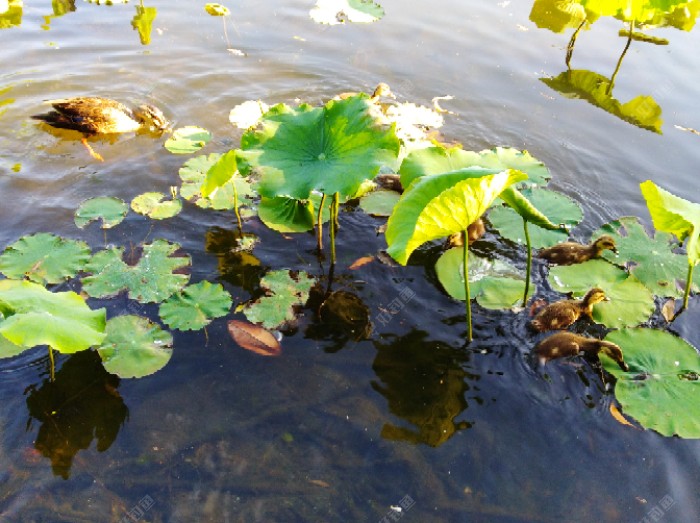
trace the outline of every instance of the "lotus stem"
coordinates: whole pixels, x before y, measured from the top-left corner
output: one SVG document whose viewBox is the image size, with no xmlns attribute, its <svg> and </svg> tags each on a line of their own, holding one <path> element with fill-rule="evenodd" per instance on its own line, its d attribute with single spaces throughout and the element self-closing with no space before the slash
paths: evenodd
<svg viewBox="0 0 700 523">
<path fill-rule="evenodd" d="M 613 89 L 616 77 L 619 71 L 624 57 L 630 46 L 632 40 L 632 36 L 634 28 L 634 20 L 630 20 L 630 25 L 629 34 L 625 48 L 620 56 L 615 69 L 611 77 L 609 87 L 608 85 L 607 94 L 610 95 Z"/>
<path fill-rule="evenodd" d="M 242 222 L 239 210 L 238 197 L 238 192 L 234 181 L 233 186 L 233 196 L 234 212 L 236 217 L 238 229 L 240 234 L 242 234 Z"/>
<path fill-rule="evenodd" d="M 55 363 L 53 353 L 51 346 L 48 346 L 48 350 L 50 365 L 50 381 L 53 382 L 55 381 Z"/>
<path fill-rule="evenodd" d="M 317 246 L 320 254 L 322 250 L 322 232 L 323 228 L 322 221 L 322 213 L 326 198 L 325 192 L 322 196 L 317 215 Z"/>
<path fill-rule="evenodd" d="M 470 296 L 470 290 L 468 272 L 468 232 L 466 229 L 462 231 L 463 249 L 463 264 L 464 278 L 465 300 L 466 317 L 467 327 L 467 343 L 471 342 L 473 338 L 472 333 L 471 303 Z"/>
<path fill-rule="evenodd" d="M 330 221 L 330 230 L 331 252 L 331 266 L 335 265 L 336 259 L 336 248 L 335 243 L 336 231 L 338 227 L 339 201 L 339 195 L 336 191 L 333 196 L 333 199 L 331 204 Z"/>
<path fill-rule="evenodd" d="M 530 284 L 531 272 L 532 256 L 532 252 L 531 241 L 528 228 L 528 221 L 523 219 L 524 227 L 524 233 L 526 241 L 527 249 L 526 279 L 525 283 L 525 287 L 522 306 L 525 307 L 527 302 L 527 297 L 529 292 Z"/>
<path fill-rule="evenodd" d="M 567 46 L 566 58 L 565 62 L 568 70 L 570 67 L 570 63 L 573 53 L 577 37 L 580 31 L 583 27 L 587 20 L 588 19 L 584 19 L 574 32 Z"/>
<path fill-rule="evenodd" d="M 684 296 L 683 301 L 683 309 L 687 309 L 690 291 L 692 284 L 694 265 L 693 263 L 689 263 L 688 271 L 686 280 L 686 284 Z"/>
</svg>

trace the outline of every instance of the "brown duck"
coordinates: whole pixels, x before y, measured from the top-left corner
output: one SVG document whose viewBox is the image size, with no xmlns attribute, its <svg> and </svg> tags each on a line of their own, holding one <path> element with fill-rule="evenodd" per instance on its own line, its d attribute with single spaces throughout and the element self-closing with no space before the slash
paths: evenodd
<svg viewBox="0 0 700 523">
<path fill-rule="evenodd" d="M 170 128 L 170 124 L 160 109 L 150 104 L 145 104 L 133 109 L 115 100 L 98 97 L 77 97 L 46 101 L 55 109 L 47 113 L 32 115 L 33 119 L 40 120 L 55 128 L 75 130 L 83 134 L 82 142 L 86 147 L 92 156 L 103 162 L 103 158 L 90 147 L 85 137 L 100 134 L 117 134 L 145 130 L 153 132 L 164 132 Z"/>
<path fill-rule="evenodd" d="M 625 363 L 622 351 L 620 347 L 614 343 L 593 338 L 589 338 L 569 332 L 558 332 L 540 341 L 534 348 L 534 353 L 538 356 L 540 363 L 543 364 L 552 359 L 563 357 L 581 355 L 596 355 L 601 351 L 615 361 L 623 371 L 629 371 L 629 366 Z"/>
<path fill-rule="evenodd" d="M 534 329 L 540 332 L 551 330 L 561 330 L 565 329 L 576 321 L 583 315 L 591 318 L 594 305 L 603 301 L 608 300 L 603 290 L 599 288 L 592 288 L 581 300 L 571 299 L 561 300 L 546 306 L 540 311 L 537 314 L 530 324 Z"/>
<path fill-rule="evenodd" d="M 617 253 L 617 250 L 614 238 L 608 235 L 603 235 L 588 245 L 584 245 L 574 242 L 567 242 L 561 243 L 552 247 L 543 249 L 539 251 L 538 256 L 553 264 L 560 265 L 569 265 L 581 263 L 595 258 L 599 258 L 604 250 L 610 250 Z"/>
</svg>

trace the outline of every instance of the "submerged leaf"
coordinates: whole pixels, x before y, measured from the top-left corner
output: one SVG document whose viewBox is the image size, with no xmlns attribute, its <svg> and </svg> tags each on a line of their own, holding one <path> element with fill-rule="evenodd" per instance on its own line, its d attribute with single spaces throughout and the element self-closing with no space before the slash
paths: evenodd
<svg viewBox="0 0 700 523">
<path fill-rule="evenodd" d="M 213 319 L 226 315 L 230 310 L 232 303 L 232 299 L 230 295 L 221 284 L 213 284 L 207 281 L 187 286 L 181 291 L 173 295 L 160 305 L 159 312 L 161 318 L 169 327 L 180 330 L 198 330 L 209 324 Z"/>
<path fill-rule="evenodd" d="M 665 436 L 676 435 L 685 438 L 700 438 L 700 405 L 697 400 L 700 389 L 700 354 L 685 341 L 666 332 L 643 328 L 636 328 L 610 332 L 605 339 L 619 345 L 624 353 L 624 358 L 630 369 L 628 372 L 622 371 L 616 362 L 601 353 L 601 360 L 605 369 L 617 378 L 614 392 L 626 415 L 633 418 L 646 428 L 652 429 Z"/>
<path fill-rule="evenodd" d="M 10 309 L 14 313 L 0 322 L 0 334 L 15 345 L 30 347 L 41 345 L 47 345 L 63 353 L 72 353 L 84 350 L 101 342 L 104 337 L 106 314 L 105 309 L 91 310 L 86 304 L 83 298 L 74 292 L 66 292 L 52 293 L 40 285 L 26 281 L 2 280 L 0 284 L 0 301 L 5 309 Z"/>
<path fill-rule="evenodd" d="M 128 291 L 129 297 L 142 303 L 161 302 L 184 287 L 189 279 L 189 274 L 174 273 L 191 265 L 189 256 L 171 256 L 181 247 L 158 238 L 151 244 L 144 245 L 142 256 L 136 265 L 130 266 L 123 261 L 123 248 L 114 247 L 98 252 L 85 269 L 93 275 L 83 278 L 83 289 L 90 297 L 113 297 L 124 290 Z"/>
<path fill-rule="evenodd" d="M 245 307 L 244 313 L 249 321 L 260 324 L 267 328 L 273 329 L 293 322 L 296 318 L 294 309 L 299 306 L 304 305 L 308 299 L 310 290 L 315 283 L 315 279 L 303 271 L 294 276 L 285 270 L 277 270 L 269 273 L 259 281 L 261 288 L 265 289 L 270 293 Z"/>
<path fill-rule="evenodd" d="M 152 374 L 164 367 L 169 361 L 172 355 L 172 344 L 173 340 L 171 334 L 163 330 L 156 324 L 151 322 L 146 318 L 130 315 L 124 315 L 110 319 L 107 323 L 106 330 L 107 336 L 97 350 L 102 360 L 105 370 L 122 378 L 138 378 Z"/>
<path fill-rule="evenodd" d="M 195 126 L 186 126 L 174 130 L 172 136 L 166 140 L 164 145 L 167 150 L 174 154 L 190 154 L 196 152 L 207 144 L 211 139 L 211 133 L 203 128 Z"/>
<path fill-rule="evenodd" d="M 84 242 L 60 237 L 47 233 L 38 233 L 25 236 L 6 248 L 0 256 L 0 271 L 8 278 L 20 279 L 25 278 L 38 283 L 52 284 L 59 283 L 74 276 L 83 269 L 90 258 L 90 247 Z"/>
<path fill-rule="evenodd" d="M 101 228 L 106 229 L 111 228 L 122 222 L 128 212 L 129 206 L 121 199 L 114 197 L 97 197 L 83 201 L 75 213 L 75 225 L 79 228 L 83 228 L 92 221 L 101 220 L 102 222 Z"/>
<path fill-rule="evenodd" d="M 228 330 L 234 340 L 243 348 L 251 351 L 263 356 L 278 356 L 281 352 L 281 346 L 279 342 L 271 332 L 261 326 L 242 321 L 232 320 L 228 322 Z"/>
</svg>

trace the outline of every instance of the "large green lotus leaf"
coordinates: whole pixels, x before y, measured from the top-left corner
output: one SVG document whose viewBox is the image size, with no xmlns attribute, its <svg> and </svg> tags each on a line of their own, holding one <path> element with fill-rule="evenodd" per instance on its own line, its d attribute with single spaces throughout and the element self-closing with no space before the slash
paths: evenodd
<svg viewBox="0 0 700 523">
<path fill-rule="evenodd" d="M 72 353 L 84 350 L 103 341 L 106 318 L 106 309 L 91 310 L 86 304 L 83 298 L 74 292 L 66 292 L 52 293 L 40 285 L 28 281 L 2 280 L 0 284 L 0 301 L 15 312 L 0 323 L 0 334 L 12 343 L 26 347 L 41 345 L 47 345 L 63 353 Z"/>
<path fill-rule="evenodd" d="M 509 169 L 518 170 L 528 175 L 527 184 L 546 184 L 551 177 L 550 173 L 543 163 L 533 157 L 526 151 L 520 151 L 516 149 L 499 147 L 479 152 L 463 150 L 460 145 L 449 148 L 438 146 L 412 151 L 403 161 L 399 171 L 402 187 L 409 187 L 410 183 L 418 177 L 454 171 L 470 167 L 481 167 L 497 172 Z"/>
<path fill-rule="evenodd" d="M 370 192 L 362 197 L 359 204 L 361 209 L 368 214 L 375 216 L 390 216 L 400 197 L 399 193 L 395 191 L 381 189 Z"/>
<path fill-rule="evenodd" d="M 171 218 L 179 214 L 182 209 L 182 201 L 177 198 L 166 200 L 167 195 L 159 192 L 147 192 L 135 197 L 131 203 L 131 208 L 138 213 L 158 220 Z"/>
<path fill-rule="evenodd" d="M 17 355 L 23 352 L 29 348 L 25 346 L 15 344 L 10 341 L 3 336 L 0 336 L 0 359 L 5 358 L 9 358 Z M 0 320 L 0 326 L 2 323 Z"/>
<path fill-rule="evenodd" d="M 578 203 L 562 193 L 542 188 L 523 189 L 522 195 L 537 209 L 554 223 L 563 224 L 572 227 L 578 224 L 583 218 L 583 213 Z M 493 227 L 497 229 L 502 236 L 514 242 L 524 244 L 525 240 L 523 222 L 523 217 L 510 206 L 499 206 L 489 211 L 488 218 Z M 542 228 L 540 222 L 527 220 L 537 226 L 528 228 L 532 247 L 537 248 L 548 247 L 567 240 L 569 234 L 567 230 L 549 227 L 548 229 Z"/>
<path fill-rule="evenodd" d="M 337 193 L 344 199 L 356 194 L 363 181 L 374 178 L 382 166 L 394 167 L 400 146 L 393 127 L 386 128 L 376 123 L 370 111 L 372 104 L 364 93 L 340 101 L 332 100 L 322 107 L 316 108 L 303 104 L 297 108 L 291 108 L 281 103 L 273 107 L 262 117 L 260 130 L 246 132 L 242 138 L 239 168 L 244 172 L 253 167 L 261 176 L 258 188 L 261 195 L 268 197 L 287 196 L 304 200 L 315 190 L 329 195 Z"/>
<path fill-rule="evenodd" d="M 316 4 L 311 10 L 309 14 L 312 19 L 317 23 L 331 25 L 335 25 L 347 22 L 362 23 L 371 23 L 381 19 L 384 15 L 384 10 L 380 5 L 370 0 L 317 0 Z"/>
<path fill-rule="evenodd" d="M 294 308 L 305 304 L 308 299 L 310 290 L 316 280 L 305 272 L 299 272 L 296 276 L 292 276 L 288 270 L 277 270 L 269 273 L 260 280 L 260 286 L 267 291 L 268 295 L 262 297 L 245 308 L 243 312 L 250 322 L 260 324 L 269 329 L 274 329 L 295 320 Z"/>
<path fill-rule="evenodd" d="M 587 18 L 585 10 L 579 1 L 575 0 L 534 0 L 529 19 L 539 27 L 558 33 L 562 32 L 566 29 L 575 29 Z M 595 20 L 588 20 L 592 23 Z"/>
<path fill-rule="evenodd" d="M 198 330 L 209 324 L 213 319 L 226 315 L 230 310 L 232 303 L 231 295 L 225 290 L 221 284 L 213 284 L 207 281 L 187 286 L 181 291 L 173 295 L 160 305 L 159 314 L 164 323 L 172 328 L 180 330 Z"/>
<path fill-rule="evenodd" d="M 82 229 L 92 221 L 101 220 L 102 223 L 101 228 L 106 229 L 111 228 L 122 222 L 128 212 L 129 206 L 121 199 L 114 197 L 97 197 L 83 201 L 75 213 L 74 221 L 76 226 Z"/>
<path fill-rule="evenodd" d="M 593 234 L 593 238 L 606 234 L 614 237 L 618 251 L 617 255 L 609 251 L 605 251 L 603 256 L 614 264 L 625 264 L 634 276 L 657 296 L 680 297 L 683 293 L 675 282 L 678 280 L 685 281 L 687 266 L 687 261 L 685 257 L 671 251 L 674 247 L 672 235 L 658 230 L 652 239 L 647 233 L 637 217 L 623 217 L 618 220 L 606 224 Z"/>
<path fill-rule="evenodd" d="M 525 174 L 512 170 L 497 172 L 477 167 L 472 167 L 453 172 L 421 177 L 413 182 L 402 196 L 388 221 L 385 235 L 388 245 L 387 252 L 402 265 L 406 264 L 412 252 L 422 244 L 432 240 L 466 230 L 468 226 L 480 217 L 505 188 L 526 178 Z"/>
<path fill-rule="evenodd" d="M 550 283 L 555 290 L 565 293 L 571 293 L 576 297 L 580 298 L 593 287 L 600 287 L 611 300 L 595 305 L 593 312 L 593 319 L 611 328 L 618 328 L 636 326 L 648 320 L 655 309 L 653 297 L 650 291 L 633 276 L 628 274 L 623 270 L 603 260 L 592 260 L 576 265 L 551 267 L 548 278 Z"/>
<path fill-rule="evenodd" d="M 625 414 L 635 419 L 643 426 L 654 430 L 665 436 L 676 435 L 685 438 L 700 438 L 700 403 L 697 398 L 700 393 L 700 357 L 695 349 L 685 341 L 667 332 L 643 328 L 634 328 L 610 332 L 605 339 L 622 347 L 625 360 L 631 369 L 627 372 L 622 371 L 614 361 L 601 353 L 601 360 L 605 370 L 617 377 L 614 392 Z"/>
<path fill-rule="evenodd" d="M 143 245 L 143 254 L 136 265 L 127 265 L 123 260 L 123 248 L 114 247 L 98 252 L 92 259 L 85 269 L 93 275 L 83 278 L 83 289 L 90 297 L 112 297 L 124 290 L 128 291 L 129 298 L 139 301 L 140 303 L 161 302 L 180 290 L 186 285 L 189 279 L 189 274 L 174 273 L 191 265 L 189 256 L 171 256 L 181 247 L 158 238 L 152 244 Z"/>
<path fill-rule="evenodd" d="M 550 78 L 544 78 L 540 80 L 556 91 L 569 98 L 583 99 L 592 104 L 627 122 L 639 127 L 661 134 L 661 128 L 663 121 L 661 117 L 662 110 L 653 97 L 640 95 L 623 104 L 612 97 L 609 79 L 597 73 L 586 70 L 569 70 L 561 73 L 556 77 Z"/>
<path fill-rule="evenodd" d="M 525 285 L 525 278 L 515 267 L 501 260 L 490 260 L 470 253 L 468 262 L 469 266 L 470 298 L 475 299 L 483 307 L 490 309 L 507 309 L 513 307 L 517 302 L 522 301 Z M 436 263 L 435 267 L 438 278 L 443 287 L 452 298 L 465 301 L 463 254 L 463 247 L 456 247 L 448 250 L 442 254 Z M 530 288 L 529 296 L 533 296 L 534 288 Z"/>
<path fill-rule="evenodd" d="M 321 196 L 314 193 L 306 200 L 298 200 L 293 198 L 283 197 L 268 198 L 262 197 L 258 206 L 258 216 L 265 225 L 274 230 L 284 233 L 296 233 L 310 231 L 316 226 L 318 207 L 321 202 Z M 323 223 L 327 222 L 330 216 L 330 199 L 327 197 L 321 216 Z"/>
<path fill-rule="evenodd" d="M 172 136 L 166 140 L 164 147 L 173 154 L 190 154 L 196 152 L 206 145 L 210 141 L 212 136 L 210 132 L 203 128 L 195 126 L 186 126 L 174 130 Z"/>
<path fill-rule="evenodd" d="M 106 326 L 106 337 L 97 351 L 102 359 L 105 370 L 122 378 L 138 378 L 152 374 L 164 367 L 169 361 L 172 355 L 172 344 L 173 340 L 171 334 L 161 329 L 158 325 L 151 322 L 146 318 L 130 315 L 124 315 L 110 319 Z"/>
<path fill-rule="evenodd" d="M 201 194 L 205 197 L 210 197 L 214 191 L 223 186 L 234 176 L 238 169 L 236 157 L 237 153 L 236 150 L 230 150 L 219 157 L 215 163 L 211 165 L 206 174 L 205 179 L 201 187 Z"/>
<path fill-rule="evenodd" d="M 9 278 L 18 279 L 26 278 L 37 283 L 53 284 L 58 283 L 74 276 L 83 269 L 91 254 L 89 246 L 84 242 L 64 238 L 47 233 L 38 233 L 25 236 L 6 248 L 0 257 L 0 271 Z"/>
<path fill-rule="evenodd" d="M 234 208 L 234 189 L 239 205 L 251 205 L 254 192 L 250 184 L 247 180 L 239 176 L 234 176 L 216 190 L 210 196 L 204 197 L 201 192 L 201 188 L 204 183 L 208 172 L 218 161 L 222 157 L 217 152 L 209 155 L 201 155 L 187 160 L 179 170 L 179 175 L 183 183 L 180 189 L 181 196 L 187 200 L 192 201 L 201 208 L 211 208 L 217 210 L 230 210 Z"/>
<path fill-rule="evenodd" d="M 698 11 L 697 0 L 580 0 L 589 15 L 600 16 L 612 16 L 624 22 L 634 21 L 638 24 L 642 24 L 652 27 L 660 27 L 671 26 L 681 29 L 690 30 L 694 24 L 686 29 L 689 18 L 693 23 Z"/>
<path fill-rule="evenodd" d="M 688 237 L 686 248 L 688 259 L 693 265 L 697 265 L 700 260 L 700 204 L 694 203 L 679 197 L 659 187 L 650 180 L 648 180 L 639 185 L 647 203 L 655 228 L 659 230 L 673 234 L 681 241 Z"/>
</svg>

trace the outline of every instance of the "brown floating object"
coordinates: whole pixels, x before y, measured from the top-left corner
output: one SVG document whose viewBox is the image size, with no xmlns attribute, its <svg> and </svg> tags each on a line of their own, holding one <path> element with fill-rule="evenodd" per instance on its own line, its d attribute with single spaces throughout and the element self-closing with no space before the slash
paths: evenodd
<svg viewBox="0 0 700 523">
<path fill-rule="evenodd" d="M 561 300 L 546 306 L 541 310 L 537 314 L 530 324 L 536 330 L 540 332 L 551 330 L 562 330 L 567 328 L 582 316 L 591 317 L 594 305 L 608 299 L 602 289 L 598 288 L 592 288 L 581 300 L 569 299 Z"/>
<path fill-rule="evenodd" d="M 574 242 L 564 242 L 549 248 L 541 249 L 537 256 L 555 265 L 569 265 L 581 263 L 595 258 L 599 258 L 604 250 L 610 250 L 617 253 L 617 250 L 614 238 L 608 235 L 603 235 L 588 245 L 585 245 Z"/>
<path fill-rule="evenodd" d="M 228 321 L 228 330 L 234 340 L 243 348 L 264 356 L 278 356 L 281 352 L 281 345 L 274 335 L 266 329 L 260 326 L 247 322 L 235 320 Z"/>
<path fill-rule="evenodd" d="M 621 369 L 625 371 L 629 370 L 628 366 L 624 361 L 622 350 L 619 346 L 611 342 L 586 337 L 569 332 L 557 332 L 539 342 L 534 349 L 534 353 L 538 356 L 540 363 L 544 363 L 552 359 L 586 354 L 587 355 L 596 355 L 601 351 L 617 362 Z"/>
</svg>

